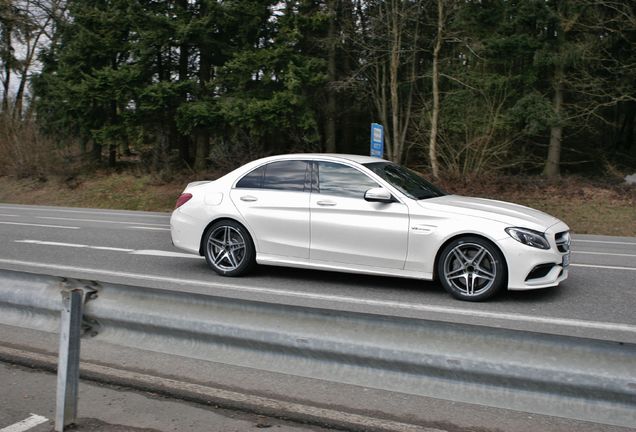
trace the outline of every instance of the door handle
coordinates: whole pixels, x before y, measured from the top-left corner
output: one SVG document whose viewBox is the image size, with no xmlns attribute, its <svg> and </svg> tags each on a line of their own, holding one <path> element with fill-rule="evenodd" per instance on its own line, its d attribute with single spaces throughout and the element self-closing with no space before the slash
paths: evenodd
<svg viewBox="0 0 636 432">
<path fill-rule="evenodd" d="M 249 196 L 244 196 L 240 197 L 240 200 L 247 202 L 253 202 L 257 201 L 257 198 L 253 196 L 251 196 L 247 195 Z"/>
<path fill-rule="evenodd" d="M 324 206 L 335 206 L 336 204 L 336 202 L 330 201 L 317 201 L 317 205 Z"/>
</svg>

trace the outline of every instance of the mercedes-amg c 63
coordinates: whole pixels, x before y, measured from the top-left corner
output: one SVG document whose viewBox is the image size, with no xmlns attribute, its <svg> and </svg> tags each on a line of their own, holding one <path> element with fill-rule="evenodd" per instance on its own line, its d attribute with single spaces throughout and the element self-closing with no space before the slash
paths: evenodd
<svg viewBox="0 0 636 432">
<path fill-rule="evenodd" d="M 484 300 L 502 289 L 525 290 L 556 286 L 567 277 L 570 254 L 569 226 L 552 216 L 524 206 L 498 201 L 447 194 L 407 168 L 382 159 L 353 155 L 317 154 L 296 154 L 268 157 L 251 162 L 214 181 L 190 183 L 178 199 L 171 220 L 171 234 L 174 245 L 184 250 L 203 255 L 212 269 L 220 275 L 237 276 L 247 273 L 255 264 L 282 266 L 436 280 L 454 297 L 464 300 Z"/>
</svg>

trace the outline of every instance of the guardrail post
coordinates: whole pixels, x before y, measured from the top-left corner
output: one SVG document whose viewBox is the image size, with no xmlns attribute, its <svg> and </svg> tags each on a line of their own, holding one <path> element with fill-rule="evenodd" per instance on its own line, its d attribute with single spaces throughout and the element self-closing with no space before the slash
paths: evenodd
<svg viewBox="0 0 636 432">
<path fill-rule="evenodd" d="M 57 380 L 56 414 L 55 425 L 55 431 L 63 432 L 65 427 L 75 422 L 77 413 L 79 374 L 80 346 L 84 293 L 83 289 L 62 290 L 63 306 L 61 314 L 60 337 Z"/>
</svg>

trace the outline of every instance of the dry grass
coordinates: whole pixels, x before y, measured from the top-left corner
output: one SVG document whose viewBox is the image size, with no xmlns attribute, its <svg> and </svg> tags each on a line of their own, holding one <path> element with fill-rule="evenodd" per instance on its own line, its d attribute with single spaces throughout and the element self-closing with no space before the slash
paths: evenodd
<svg viewBox="0 0 636 432">
<path fill-rule="evenodd" d="M 601 181 L 595 181 L 578 177 L 565 177 L 556 181 L 548 181 L 539 177 L 495 177 L 472 179 L 445 179 L 440 183 L 449 192 L 471 196 L 477 196 L 519 203 L 545 211 L 565 221 L 577 233 L 629 236 L 636 236 L 636 187 Z M 72 177 L 51 177 L 46 181 L 0 176 L 0 202 L 28 204 L 157 211 L 171 211 L 175 201 L 187 182 L 198 179 L 184 176 L 167 182 L 150 175 L 137 175 L 130 173 L 109 174 L 104 171 Z M 199 176 L 198 178 L 214 178 L 211 176 Z"/>
<path fill-rule="evenodd" d="M 158 182 L 151 176 L 136 176 L 129 174 L 98 174 L 90 177 L 64 179 L 50 176 L 48 181 L 29 179 L 17 179 L 9 177 L 0 177 L 0 202 L 11 203 L 96 208 L 101 208 L 154 211 L 168 211 L 173 208 L 177 197 L 184 187 L 185 182 L 163 183 Z"/>
<path fill-rule="evenodd" d="M 20 120 L 13 117 L 10 112 L 0 112 L 0 174 L 10 175 L 20 178 L 43 178 L 50 173 L 57 173 L 68 168 L 69 164 L 68 155 L 64 149 L 57 148 L 52 140 L 42 135 L 32 120 Z"/>
</svg>

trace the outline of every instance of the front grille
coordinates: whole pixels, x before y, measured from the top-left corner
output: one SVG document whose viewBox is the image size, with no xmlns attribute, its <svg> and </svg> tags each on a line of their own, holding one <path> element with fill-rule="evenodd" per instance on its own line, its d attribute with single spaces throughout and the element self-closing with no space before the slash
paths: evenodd
<svg viewBox="0 0 636 432">
<path fill-rule="evenodd" d="M 559 252 L 564 253 L 568 252 L 570 249 L 571 239 L 569 231 L 566 231 L 558 233 L 555 236 L 555 241 Z"/>
</svg>

